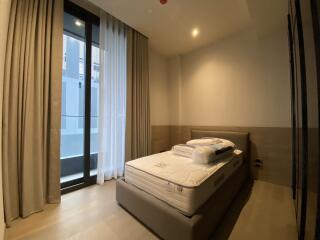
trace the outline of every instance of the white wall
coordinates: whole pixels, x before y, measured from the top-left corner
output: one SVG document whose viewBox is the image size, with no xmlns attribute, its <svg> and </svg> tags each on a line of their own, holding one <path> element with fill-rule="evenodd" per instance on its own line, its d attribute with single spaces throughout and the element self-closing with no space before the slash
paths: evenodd
<svg viewBox="0 0 320 240">
<path fill-rule="evenodd" d="M 174 119 L 170 122 L 185 125 L 220 126 L 278 127 L 290 127 L 290 82 L 288 52 L 286 30 L 278 31 L 260 40 L 254 30 L 248 30 L 232 37 L 182 56 L 180 65 L 174 60 L 169 60 L 169 81 L 176 81 L 180 88 L 176 93 L 180 98 L 179 109 L 173 111 L 180 112 L 180 116 L 171 115 Z M 181 72 L 181 76 L 176 78 L 177 72 Z M 171 97 L 170 102 L 178 101 Z M 175 70 L 171 68 L 181 68 Z"/>
<path fill-rule="evenodd" d="M 181 123 L 181 111 L 182 107 L 181 90 L 182 79 L 181 70 L 181 56 L 176 56 L 171 58 L 169 58 L 167 63 L 168 73 L 168 82 L 169 80 L 168 88 L 169 86 L 168 92 L 168 96 L 170 104 L 169 103 L 170 125 L 180 125 Z"/>
<path fill-rule="evenodd" d="M 9 15 L 11 3 L 11 0 L 0 0 L 0 55 L 0 135 L 1 136 L 2 136 L 2 128 L 1 130 L 2 122 L 2 104 L 3 84 L 3 76 L 4 68 L 5 52 L 6 40 L 8 23 L 9 19 Z M 2 137 L 0 137 L 0 239 L 4 239 L 4 235 L 5 225 L 4 220 L 3 199 L 2 178 L 2 161 L 1 157 L 2 155 L 2 151 L 1 146 L 2 148 L 1 138 Z"/>
<path fill-rule="evenodd" d="M 168 87 L 167 68 L 167 59 L 163 56 L 151 48 L 149 48 L 149 70 L 150 92 L 150 109 L 151 125 L 168 125 L 170 120 L 169 111 L 169 101 L 168 97 L 169 97 L 168 93 L 169 85 Z"/>
</svg>

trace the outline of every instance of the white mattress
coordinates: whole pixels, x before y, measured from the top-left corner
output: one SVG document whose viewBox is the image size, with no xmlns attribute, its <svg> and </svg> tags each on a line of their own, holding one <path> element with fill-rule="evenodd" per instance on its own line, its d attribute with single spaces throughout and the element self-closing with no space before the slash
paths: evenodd
<svg viewBox="0 0 320 240">
<path fill-rule="evenodd" d="M 169 151 L 153 155 L 127 162 L 125 166 L 125 181 L 137 187 L 176 208 L 184 214 L 189 216 L 193 215 L 198 208 L 211 196 L 242 163 L 242 156 L 241 151 L 237 150 L 232 156 L 214 163 L 208 164 L 196 164 L 191 159 L 173 154 L 173 152 Z"/>
</svg>

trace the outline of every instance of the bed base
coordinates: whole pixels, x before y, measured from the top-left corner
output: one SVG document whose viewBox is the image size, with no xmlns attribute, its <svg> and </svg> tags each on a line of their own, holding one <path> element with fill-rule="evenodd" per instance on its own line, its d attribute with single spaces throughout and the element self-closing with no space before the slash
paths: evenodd
<svg viewBox="0 0 320 240">
<path fill-rule="evenodd" d="M 116 187 L 116 199 L 119 204 L 160 237 L 168 240 L 185 239 L 183 240 L 207 239 L 211 236 L 227 211 L 229 206 L 241 188 L 243 184 L 248 178 L 248 167 L 244 164 L 231 176 L 225 182 L 207 201 L 191 218 L 184 215 L 177 210 L 166 203 L 143 191 L 130 184 L 126 183 L 124 179 L 117 180 Z"/>
</svg>

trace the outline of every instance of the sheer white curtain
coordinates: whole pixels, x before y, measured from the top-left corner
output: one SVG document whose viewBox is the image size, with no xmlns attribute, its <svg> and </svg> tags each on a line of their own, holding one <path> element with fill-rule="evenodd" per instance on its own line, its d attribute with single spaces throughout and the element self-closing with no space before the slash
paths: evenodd
<svg viewBox="0 0 320 240">
<path fill-rule="evenodd" d="M 100 13 L 100 79 L 99 102 L 99 147 L 97 173 L 97 183 L 102 184 L 106 180 L 122 176 L 124 171 L 125 151 L 126 106 L 127 72 L 127 50 L 126 27 L 123 23 L 102 11 Z"/>
</svg>

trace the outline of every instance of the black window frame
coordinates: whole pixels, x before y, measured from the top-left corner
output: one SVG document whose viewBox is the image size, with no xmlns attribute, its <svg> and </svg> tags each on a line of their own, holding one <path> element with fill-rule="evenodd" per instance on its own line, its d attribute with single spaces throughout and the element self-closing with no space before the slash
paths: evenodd
<svg viewBox="0 0 320 240">
<path fill-rule="evenodd" d="M 92 13 L 73 3 L 68 0 L 64 0 L 64 12 L 65 12 L 74 16 L 85 22 L 85 32 L 86 40 L 85 38 L 86 49 L 85 53 L 86 57 L 85 64 L 85 90 L 84 125 L 84 165 L 84 176 L 81 178 L 61 183 L 61 193 L 63 194 L 67 193 L 92 185 L 96 183 L 97 175 L 90 176 L 90 166 L 91 156 L 90 152 L 91 116 L 91 81 L 92 45 L 96 45 L 96 43 L 92 41 L 92 26 L 95 25 L 100 26 L 100 18 Z"/>
</svg>

